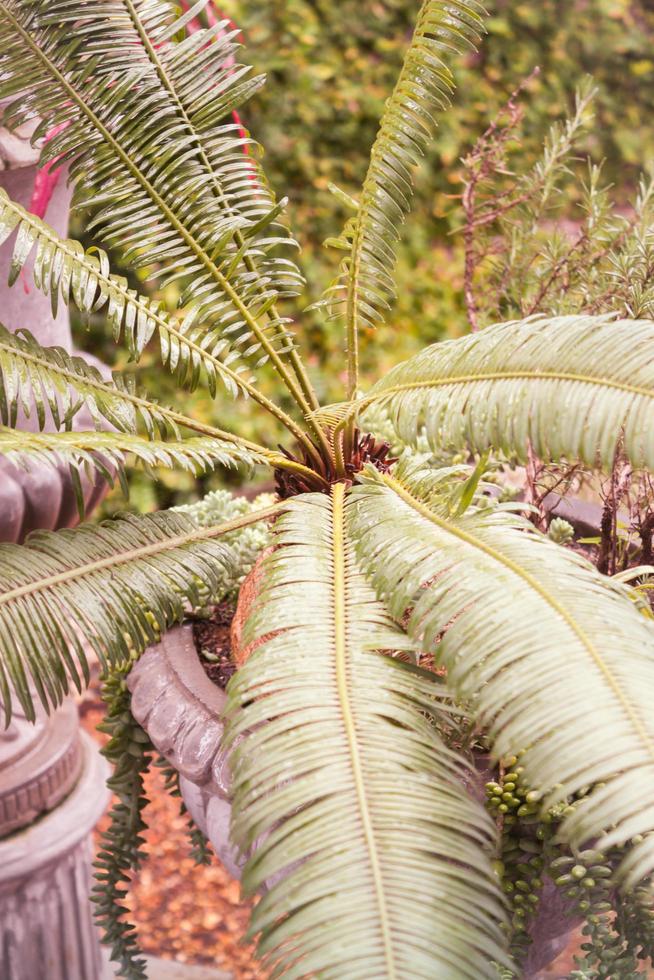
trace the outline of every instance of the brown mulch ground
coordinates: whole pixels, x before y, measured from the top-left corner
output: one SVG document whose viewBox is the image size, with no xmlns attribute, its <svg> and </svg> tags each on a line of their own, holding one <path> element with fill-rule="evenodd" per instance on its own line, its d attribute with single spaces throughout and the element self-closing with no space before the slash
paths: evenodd
<svg viewBox="0 0 654 980">
<path fill-rule="evenodd" d="M 130 900 L 133 921 L 137 925 L 140 945 L 144 953 L 182 962 L 216 967 L 232 974 L 234 980 L 262 980 L 266 976 L 254 959 L 253 946 L 243 943 L 251 904 L 240 899 L 240 886 L 217 861 L 207 867 L 196 865 L 189 852 L 186 818 L 179 814 L 179 802 L 164 791 L 162 774 L 156 770 L 147 778 L 147 792 L 151 801 L 145 816 L 148 823 L 147 842 L 148 860 L 131 887 Z M 102 703 L 88 696 L 81 707 L 82 725 L 101 742 L 105 738 L 94 730 L 102 717 Z"/>
</svg>

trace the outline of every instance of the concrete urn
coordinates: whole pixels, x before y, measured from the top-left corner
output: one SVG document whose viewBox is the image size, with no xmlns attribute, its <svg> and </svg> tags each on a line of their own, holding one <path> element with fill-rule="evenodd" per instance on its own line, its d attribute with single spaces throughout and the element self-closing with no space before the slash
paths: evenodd
<svg viewBox="0 0 654 980">
<path fill-rule="evenodd" d="M 4 980 L 100 980 L 104 969 L 89 896 L 91 884 L 91 831 L 106 807 L 109 797 L 106 781 L 109 769 L 91 738 L 79 730 L 76 704 L 69 700 L 49 718 L 40 708 L 34 723 L 26 719 L 20 710 L 16 710 L 7 728 L 0 708 L 0 977 Z"/>
<path fill-rule="evenodd" d="M 9 980 L 97 980 L 107 975 L 89 898 L 92 881 L 92 830 L 107 806 L 110 795 L 105 783 L 110 770 L 92 739 L 80 730 L 76 703 L 68 699 L 50 717 L 38 706 L 35 723 L 28 720 L 17 706 L 8 725 L 0 707 L 0 978 Z M 79 519 L 72 482 L 66 467 L 35 464 L 24 470 L 0 456 L 0 542 L 22 542 L 33 529 L 54 530 L 75 525 Z M 56 346 L 73 353 L 68 311 L 62 302 L 54 319 L 49 298 L 35 288 L 29 262 L 12 288 L 6 286 L 16 232 L 0 248 L 1 323 L 12 332 L 25 327 L 43 346 Z M 12 133 L 0 126 L 0 184 L 13 200 L 29 210 L 35 207 L 35 189 L 44 176 L 37 168 L 39 149 L 29 142 L 37 120 Z M 64 171 L 48 188 L 46 221 L 62 236 L 67 234 L 71 195 Z M 106 491 L 105 481 L 81 475 L 86 513 L 90 513 Z M 17 428 L 37 431 L 35 413 L 18 413 Z M 90 414 L 82 409 L 72 423 L 75 429 L 94 428 Z M 93 357 L 86 357 L 105 376 L 108 372 Z M 46 418 L 45 430 L 54 430 L 52 418 Z"/>
</svg>

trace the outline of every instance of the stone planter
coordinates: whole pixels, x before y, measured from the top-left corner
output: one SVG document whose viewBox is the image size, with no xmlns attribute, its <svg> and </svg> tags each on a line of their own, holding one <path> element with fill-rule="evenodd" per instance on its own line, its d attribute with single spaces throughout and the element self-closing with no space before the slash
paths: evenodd
<svg viewBox="0 0 654 980">
<path fill-rule="evenodd" d="M 229 840 L 229 778 L 226 755 L 221 746 L 223 727 L 220 716 L 226 701 L 225 693 L 209 680 L 200 661 L 193 638 L 192 628 L 186 625 L 170 630 L 160 643 L 149 648 L 131 671 L 127 682 L 132 695 L 132 712 L 157 749 L 180 774 L 180 786 L 184 801 L 195 822 L 210 840 L 220 860 L 234 877 L 240 877 L 239 860 Z M 539 972 L 556 958 L 566 947 L 575 923 L 569 918 L 563 897 L 553 883 L 546 879 L 541 910 L 532 927 L 533 942 L 523 980 L 538 980 Z M 480 769 L 480 797 L 484 797 L 481 786 L 486 777 Z"/>
<path fill-rule="evenodd" d="M 133 715 L 145 730 L 156 748 L 180 774 L 180 787 L 185 804 L 197 825 L 211 841 L 219 858 L 233 876 L 240 877 L 240 867 L 234 850 L 229 842 L 229 781 L 226 756 L 220 747 L 223 728 L 221 716 L 226 700 L 224 692 L 210 681 L 203 668 L 196 650 L 191 626 L 182 626 L 168 632 L 160 643 L 148 649 L 133 668 L 127 682 L 132 694 L 131 706 Z"/>
</svg>

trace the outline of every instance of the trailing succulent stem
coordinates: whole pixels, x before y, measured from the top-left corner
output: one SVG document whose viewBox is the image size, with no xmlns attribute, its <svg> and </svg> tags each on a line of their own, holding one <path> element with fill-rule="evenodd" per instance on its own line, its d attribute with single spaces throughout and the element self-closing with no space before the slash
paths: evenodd
<svg viewBox="0 0 654 980">
<path fill-rule="evenodd" d="M 146 734 L 132 717 L 130 710 L 130 696 L 125 680 L 137 655 L 132 655 L 103 676 L 101 694 L 107 708 L 105 720 L 97 727 L 110 738 L 101 751 L 114 767 L 107 785 L 117 798 L 108 814 L 109 825 L 101 835 L 94 865 L 96 869 L 92 900 L 95 904 L 95 918 L 102 931 L 103 941 L 111 947 L 111 957 L 127 980 L 147 980 L 145 961 L 141 958 L 135 934 L 135 926 L 125 917 L 129 914 L 124 901 L 131 874 L 138 869 L 145 857 L 143 831 L 147 828 L 142 813 L 147 804 L 144 786 L 144 777 L 152 763 L 152 747 Z"/>
<path fill-rule="evenodd" d="M 542 793 L 530 788 L 519 755 L 503 759 L 496 779 L 486 784 L 487 804 L 490 812 L 497 817 L 501 833 L 496 869 L 511 909 L 509 936 L 511 952 L 519 975 L 533 941 L 531 930 L 542 900 L 553 905 L 552 891 L 544 895 L 545 881 L 553 882 L 563 897 L 559 927 L 563 933 L 568 918 L 570 928 L 581 920 L 584 939 L 577 962 L 578 968 L 570 976 L 581 980 L 637 980 L 642 962 L 654 956 L 654 898 L 650 888 L 640 887 L 630 893 L 619 891 L 615 884 L 615 870 L 640 839 L 636 838 L 624 846 L 605 850 L 589 847 L 573 849 L 560 838 L 561 822 L 579 808 L 593 788 L 589 788 L 546 809 L 540 805 Z"/>
<path fill-rule="evenodd" d="M 180 800 L 180 815 L 187 817 L 187 832 L 191 856 L 197 865 L 210 865 L 213 855 L 213 851 L 207 838 L 191 817 L 181 797 L 179 772 L 175 769 L 163 758 L 159 758 L 155 763 L 156 767 L 161 770 L 164 781 L 164 789 L 171 796 Z"/>
</svg>

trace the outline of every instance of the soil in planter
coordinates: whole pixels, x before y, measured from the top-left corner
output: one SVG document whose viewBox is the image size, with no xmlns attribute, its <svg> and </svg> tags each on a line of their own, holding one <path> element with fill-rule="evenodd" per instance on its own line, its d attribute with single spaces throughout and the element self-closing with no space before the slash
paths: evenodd
<svg viewBox="0 0 654 980">
<path fill-rule="evenodd" d="M 196 648 L 200 655 L 200 661 L 211 682 L 224 689 L 236 668 L 231 656 L 231 644 L 230 631 L 235 612 L 235 604 L 227 599 L 215 607 L 209 617 L 193 621 L 193 635 Z"/>
</svg>

